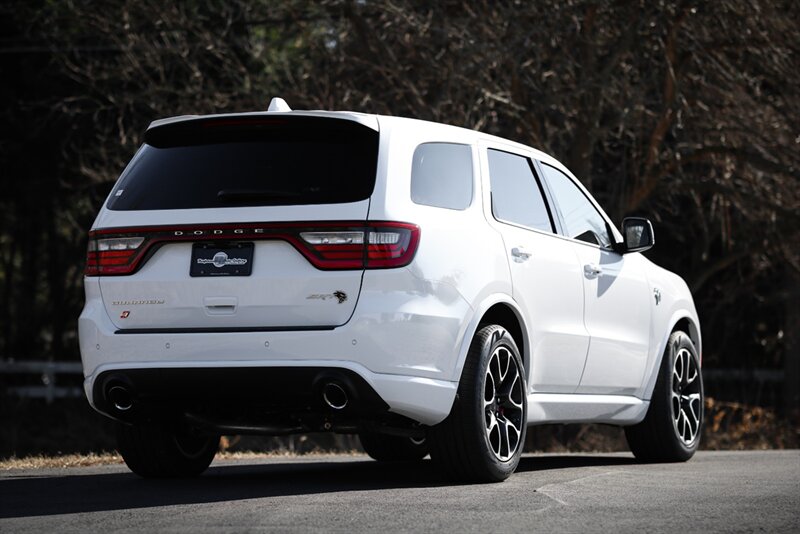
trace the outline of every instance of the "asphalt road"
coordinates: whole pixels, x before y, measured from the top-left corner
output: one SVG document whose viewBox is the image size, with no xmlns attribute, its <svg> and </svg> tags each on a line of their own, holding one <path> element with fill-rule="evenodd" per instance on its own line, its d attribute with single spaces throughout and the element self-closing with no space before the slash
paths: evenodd
<svg viewBox="0 0 800 534">
<path fill-rule="evenodd" d="M 179 481 L 147 481 L 130 474 L 124 466 L 37 470 L 13 470 L 0 473 L 0 532 L 130 531 L 135 532 L 233 532 L 256 531 L 297 532 L 654 532 L 800 532 L 800 451 L 702 452 L 686 464 L 637 464 L 629 454 L 576 455 L 525 455 L 516 474 L 502 484 L 450 485 L 440 480 L 427 460 L 414 466 L 382 465 L 360 456 L 326 456 L 215 462 L 201 478 Z"/>
</svg>

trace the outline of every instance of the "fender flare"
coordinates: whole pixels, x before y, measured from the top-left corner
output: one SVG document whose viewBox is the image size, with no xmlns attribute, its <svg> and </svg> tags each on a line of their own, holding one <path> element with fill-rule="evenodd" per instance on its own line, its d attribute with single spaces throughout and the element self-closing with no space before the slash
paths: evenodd
<svg viewBox="0 0 800 534">
<path fill-rule="evenodd" d="M 460 383 L 461 376 L 472 341 L 483 318 L 489 309 L 496 305 L 501 304 L 511 309 L 520 325 L 523 345 L 522 358 L 526 373 L 530 375 L 530 343 L 526 321 L 518 305 L 509 295 L 501 293 L 495 293 L 489 295 L 481 301 L 479 305 L 475 307 L 472 316 L 465 329 L 462 337 L 457 359 L 451 375 L 456 383 Z"/>
<path fill-rule="evenodd" d="M 657 348 L 658 352 L 653 361 L 653 368 L 649 369 L 647 374 L 648 380 L 643 384 L 641 396 L 642 400 L 647 401 L 651 399 L 662 363 L 666 346 L 671 335 L 675 330 L 678 323 L 685 320 L 690 324 L 690 332 L 687 333 L 694 343 L 700 357 L 702 368 L 702 342 L 698 318 L 689 308 L 679 307 L 674 310 L 668 323 L 669 327 L 663 335 L 661 340 Z"/>
</svg>

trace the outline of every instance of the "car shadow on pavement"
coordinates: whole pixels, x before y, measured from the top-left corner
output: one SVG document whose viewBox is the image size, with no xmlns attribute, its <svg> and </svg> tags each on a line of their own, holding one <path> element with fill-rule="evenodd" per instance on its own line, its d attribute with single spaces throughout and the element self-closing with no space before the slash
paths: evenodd
<svg viewBox="0 0 800 534">
<path fill-rule="evenodd" d="M 518 473 L 536 471 L 601 466 L 616 466 L 633 465 L 639 463 L 631 454 L 624 455 L 616 454 L 610 455 L 552 454 L 537 454 L 535 455 L 526 455 L 521 458 L 520 463 L 515 472 Z"/>
<path fill-rule="evenodd" d="M 297 462 L 258 460 L 251 464 L 232 464 L 225 462 L 213 465 L 205 474 L 197 478 L 173 480 L 146 480 L 128 472 L 99 473 L 75 474 L 71 468 L 64 475 L 29 471 L 20 474 L 8 473 L 0 477 L 0 519 L 158 507 L 176 505 L 212 503 L 284 496 L 292 496 L 355 491 L 452 486 L 434 467 L 429 460 L 411 464 L 388 464 L 359 459 L 351 461 L 306 461 Z M 614 456 L 553 456 L 525 455 L 517 472 L 525 472 L 593 466 L 634 464 L 633 458 Z"/>
</svg>

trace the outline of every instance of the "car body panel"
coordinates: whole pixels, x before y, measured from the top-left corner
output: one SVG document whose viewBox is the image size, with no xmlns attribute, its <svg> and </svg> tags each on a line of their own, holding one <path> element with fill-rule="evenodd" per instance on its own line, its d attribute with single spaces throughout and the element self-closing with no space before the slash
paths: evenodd
<svg viewBox="0 0 800 534">
<path fill-rule="evenodd" d="M 513 300 L 518 304 L 531 344 L 528 348 L 529 357 L 528 392 L 561 393 L 573 393 L 579 385 L 589 345 L 589 335 L 583 323 L 584 306 L 583 283 L 577 257 L 570 242 L 556 235 L 499 221 L 491 214 L 491 196 L 484 195 L 484 219 L 502 235 L 504 243 L 503 253 L 511 271 Z M 504 142 L 481 140 L 482 175 L 489 177 L 486 149 L 496 149 L 530 158 L 534 157 L 532 152 Z M 514 257 L 514 248 L 525 251 L 530 257 Z"/>
<path fill-rule="evenodd" d="M 584 323 L 591 338 L 588 354 L 577 393 L 620 395 L 635 395 L 641 385 L 644 376 L 651 340 L 650 326 L 651 318 L 651 294 L 640 255 L 634 254 L 621 255 L 613 251 L 603 250 L 596 246 L 576 242 L 573 246 L 579 255 L 581 267 L 593 265 L 602 271 L 596 275 L 587 274 L 582 268 L 585 296 L 585 308 Z"/>
<path fill-rule="evenodd" d="M 394 221 L 418 224 L 422 233 L 414 260 L 404 268 L 319 272 L 286 242 L 258 242 L 254 277 L 247 281 L 232 278 L 198 283 L 188 278 L 188 244 L 166 244 L 133 276 L 85 278 L 86 304 L 78 324 L 87 395 L 92 403 L 94 381 L 103 371 L 142 368 L 326 366 L 351 370 L 364 378 L 393 411 L 423 425 L 436 425 L 449 415 L 473 338 L 488 311 L 503 306 L 519 322 L 523 361 L 526 366 L 530 423 L 590 421 L 624 425 L 637 423 L 645 416 L 668 335 L 680 321 L 689 321 L 691 336 L 700 352 L 699 321 L 687 285 L 677 276 L 656 266 L 639 253 L 621 256 L 565 237 L 505 225 L 492 218 L 490 182 L 483 152 L 487 146 L 501 147 L 555 167 L 576 180 L 560 162 L 538 150 L 479 132 L 417 120 L 351 113 L 317 112 L 268 113 L 270 117 L 299 115 L 353 120 L 380 132 L 376 183 L 371 199 L 345 204 L 141 211 L 100 211 L 92 229 L 157 225 L 313 221 Z M 464 211 L 415 204 L 409 196 L 412 157 L 417 146 L 430 141 L 463 144 L 472 147 L 472 202 Z M 153 300 L 163 292 L 177 303 L 163 312 L 112 304 Z M 179 330 L 208 325 L 268 327 L 262 331 L 201 333 Z M 609 276 L 587 282 L 582 273 L 583 264 L 593 261 L 602 264 Z M 117 333 L 127 325 L 144 328 L 172 325 L 176 331 L 167 333 Z M 348 294 L 347 305 L 305 296 L 341 290 Z M 234 301 L 237 309 L 234 316 L 208 314 L 207 307 Z M 532 261 L 515 263 L 510 250 L 522 244 L 533 251 Z M 199 118 L 177 117 L 154 122 L 153 127 Z M 588 197 L 610 224 L 610 220 L 593 198 Z M 623 238 L 611 224 L 616 241 Z"/>
</svg>

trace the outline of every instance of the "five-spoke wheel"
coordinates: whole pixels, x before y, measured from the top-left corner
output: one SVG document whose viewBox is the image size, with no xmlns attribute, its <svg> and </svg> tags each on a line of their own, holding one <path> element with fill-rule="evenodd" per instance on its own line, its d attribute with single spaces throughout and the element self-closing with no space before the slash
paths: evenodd
<svg viewBox="0 0 800 534">
<path fill-rule="evenodd" d="M 451 478 L 478 481 L 500 481 L 511 475 L 518 465 L 525 436 L 527 411 L 525 375 L 521 357 L 515 341 L 508 331 L 498 325 L 487 325 L 480 328 L 473 339 L 462 373 L 456 400 L 447 419 L 429 431 L 431 457 Z"/>
<path fill-rule="evenodd" d="M 676 352 L 672 375 L 672 390 L 671 394 L 672 414 L 676 432 L 685 445 L 689 446 L 693 444 L 697 438 L 700 427 L 702 408 L 701 404 L 702 398 L 702 388 L 700 378 L 700 372 L 694 357 L 688 349 L 682 347 Z"/>
<path fill-rule="evenodd" d="M 630 449 L 638 459 L 645 461 L 684 461 L 689 459 L 698 448 L 703 424 L 704 394 L 699 357 L 691 339 L 685 332 L 677 331 L 670 336 L 664 353 L 659 373 L 645 419 L 637 425 L 626 427 L 625 432 Z"/>
<path fill-rule="evenodd" d="M 524 399 L 523 376 L 515 358 L 507 346 L 500 346 L 493 352 L 486 371 L 483 401 L 486 427 L 486 436 L 492 451 L 497 458 L 502 461 L 508 461 L 517 450 L 519 445 L 525 423 L 523 419 L 524 409 Z"/>
</svg>

